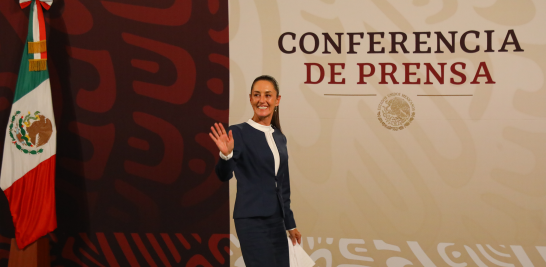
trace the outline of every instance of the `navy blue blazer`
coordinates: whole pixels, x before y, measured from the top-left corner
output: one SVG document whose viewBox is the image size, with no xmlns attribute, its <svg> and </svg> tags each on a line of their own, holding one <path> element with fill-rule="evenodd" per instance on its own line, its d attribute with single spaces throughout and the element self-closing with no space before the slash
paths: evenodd
<svg viewBox="0 0 546 267">
<path fill-rule="evenodd" d="M 274 157 L 265 137 L 265 133 L 252 127 L 248 122 L 230 126 L 228 131 L 232 130 L 234 141 L 233 157 L 228 160 L 219 159 L 215 171 L 221 181 L 227 181 L 233 177 L 233 171 L 237 179 L 237 192 L 233 219 L 273 215 L 273 214 L 280 203 L 286 229 L 296 228 L 294 217 L 290 207 L 290 188 L 287 147 L 286 137 L 276 128 L 272 134 L 280 156 L 280 164 L 276 177 L 275 174 Z"/>
</svg>

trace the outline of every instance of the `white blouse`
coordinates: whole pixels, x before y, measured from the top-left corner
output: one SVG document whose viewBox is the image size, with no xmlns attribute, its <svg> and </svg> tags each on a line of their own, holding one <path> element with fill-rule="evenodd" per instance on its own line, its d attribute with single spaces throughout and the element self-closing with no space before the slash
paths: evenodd
<svg viewBox="0 0 546 267">
<path fill-rule="evenodd" d="M 264 132 L 267 142 L 273 154 L 274 157 L 275 173 L 276 176 L 280 165 L 280 158 L 279 154 L 278 149 L 272 135 L 274 131 L 274 130 L 271 125 L 268 126 L 262 125 L 256 122 L 251 119 L 250 118 L 247 122 L 249 125 L 258 130 Z M 220 153 L 220 157 L 224 160 L 230 160 L 233 155 L 233 150 L 228 156 L 224 155 L 221 151 Z"/>
</svg>

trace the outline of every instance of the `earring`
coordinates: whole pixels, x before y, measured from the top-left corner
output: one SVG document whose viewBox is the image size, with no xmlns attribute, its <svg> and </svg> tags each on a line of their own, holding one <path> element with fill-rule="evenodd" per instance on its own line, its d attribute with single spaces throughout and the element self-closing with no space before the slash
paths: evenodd
<svg viewBox="0 0 546 267">
<path fill-rule="evenodd" d="M 277 106 L 275 106 L 275 112 L 277 112 Z"/>
</svg>

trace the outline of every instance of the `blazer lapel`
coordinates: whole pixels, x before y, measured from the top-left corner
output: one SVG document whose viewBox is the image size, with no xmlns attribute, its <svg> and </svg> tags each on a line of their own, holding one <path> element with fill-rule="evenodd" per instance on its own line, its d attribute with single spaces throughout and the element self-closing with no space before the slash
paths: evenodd
<svg viewBox="0 0 546 267">
<path fill-rule="evenodd" d="M 281 168 L 282 169 L 287 159 L 287 153 L 286 146 L 284 143 L 282 134 L 276 129 L 273 134 L 273 138 L 277 147 L 277 149 L 279 153 L 280 161 L 279 165 L 279 169 L 278 176 L 281 172 Z"/>
</svg>

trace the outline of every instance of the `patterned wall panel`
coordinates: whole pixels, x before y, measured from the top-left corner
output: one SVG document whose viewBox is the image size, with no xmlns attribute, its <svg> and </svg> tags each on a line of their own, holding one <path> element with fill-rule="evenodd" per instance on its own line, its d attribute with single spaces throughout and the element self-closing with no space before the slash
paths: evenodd
<svg viewBox="0 0 546 267">
<path fill-rule="evenodd" d="M 56 120 L 58 124 L 57 208 L 58 228 L 50 237 L 52 241 L 53 266 L 126 266 L 131 265 L 154 266 L 227 266 L 229 254 L 229 219 L 228 184 L 220 183 L 213 172 L 218 155 L 206 132 L 215 120 L 227 123 L 229 102 L 228 1 L 213 0 L 203 1 L 178 0 L 134 1 L 121 0 L 101 1 L 57 0 L 45 14 L 48 33 L 49 66 Z M 6 125 L 18 71 L 28 19 L 28 10 L 21 10 L 16 0 L 0 2 L 0 125 Z M 3 195 L 0 199 L 0 232 L 6 239 L 14 235 Z M 1 237 L 0 242 L 0 265 L 7 263 L 9 243 Z"/>
</svg>

